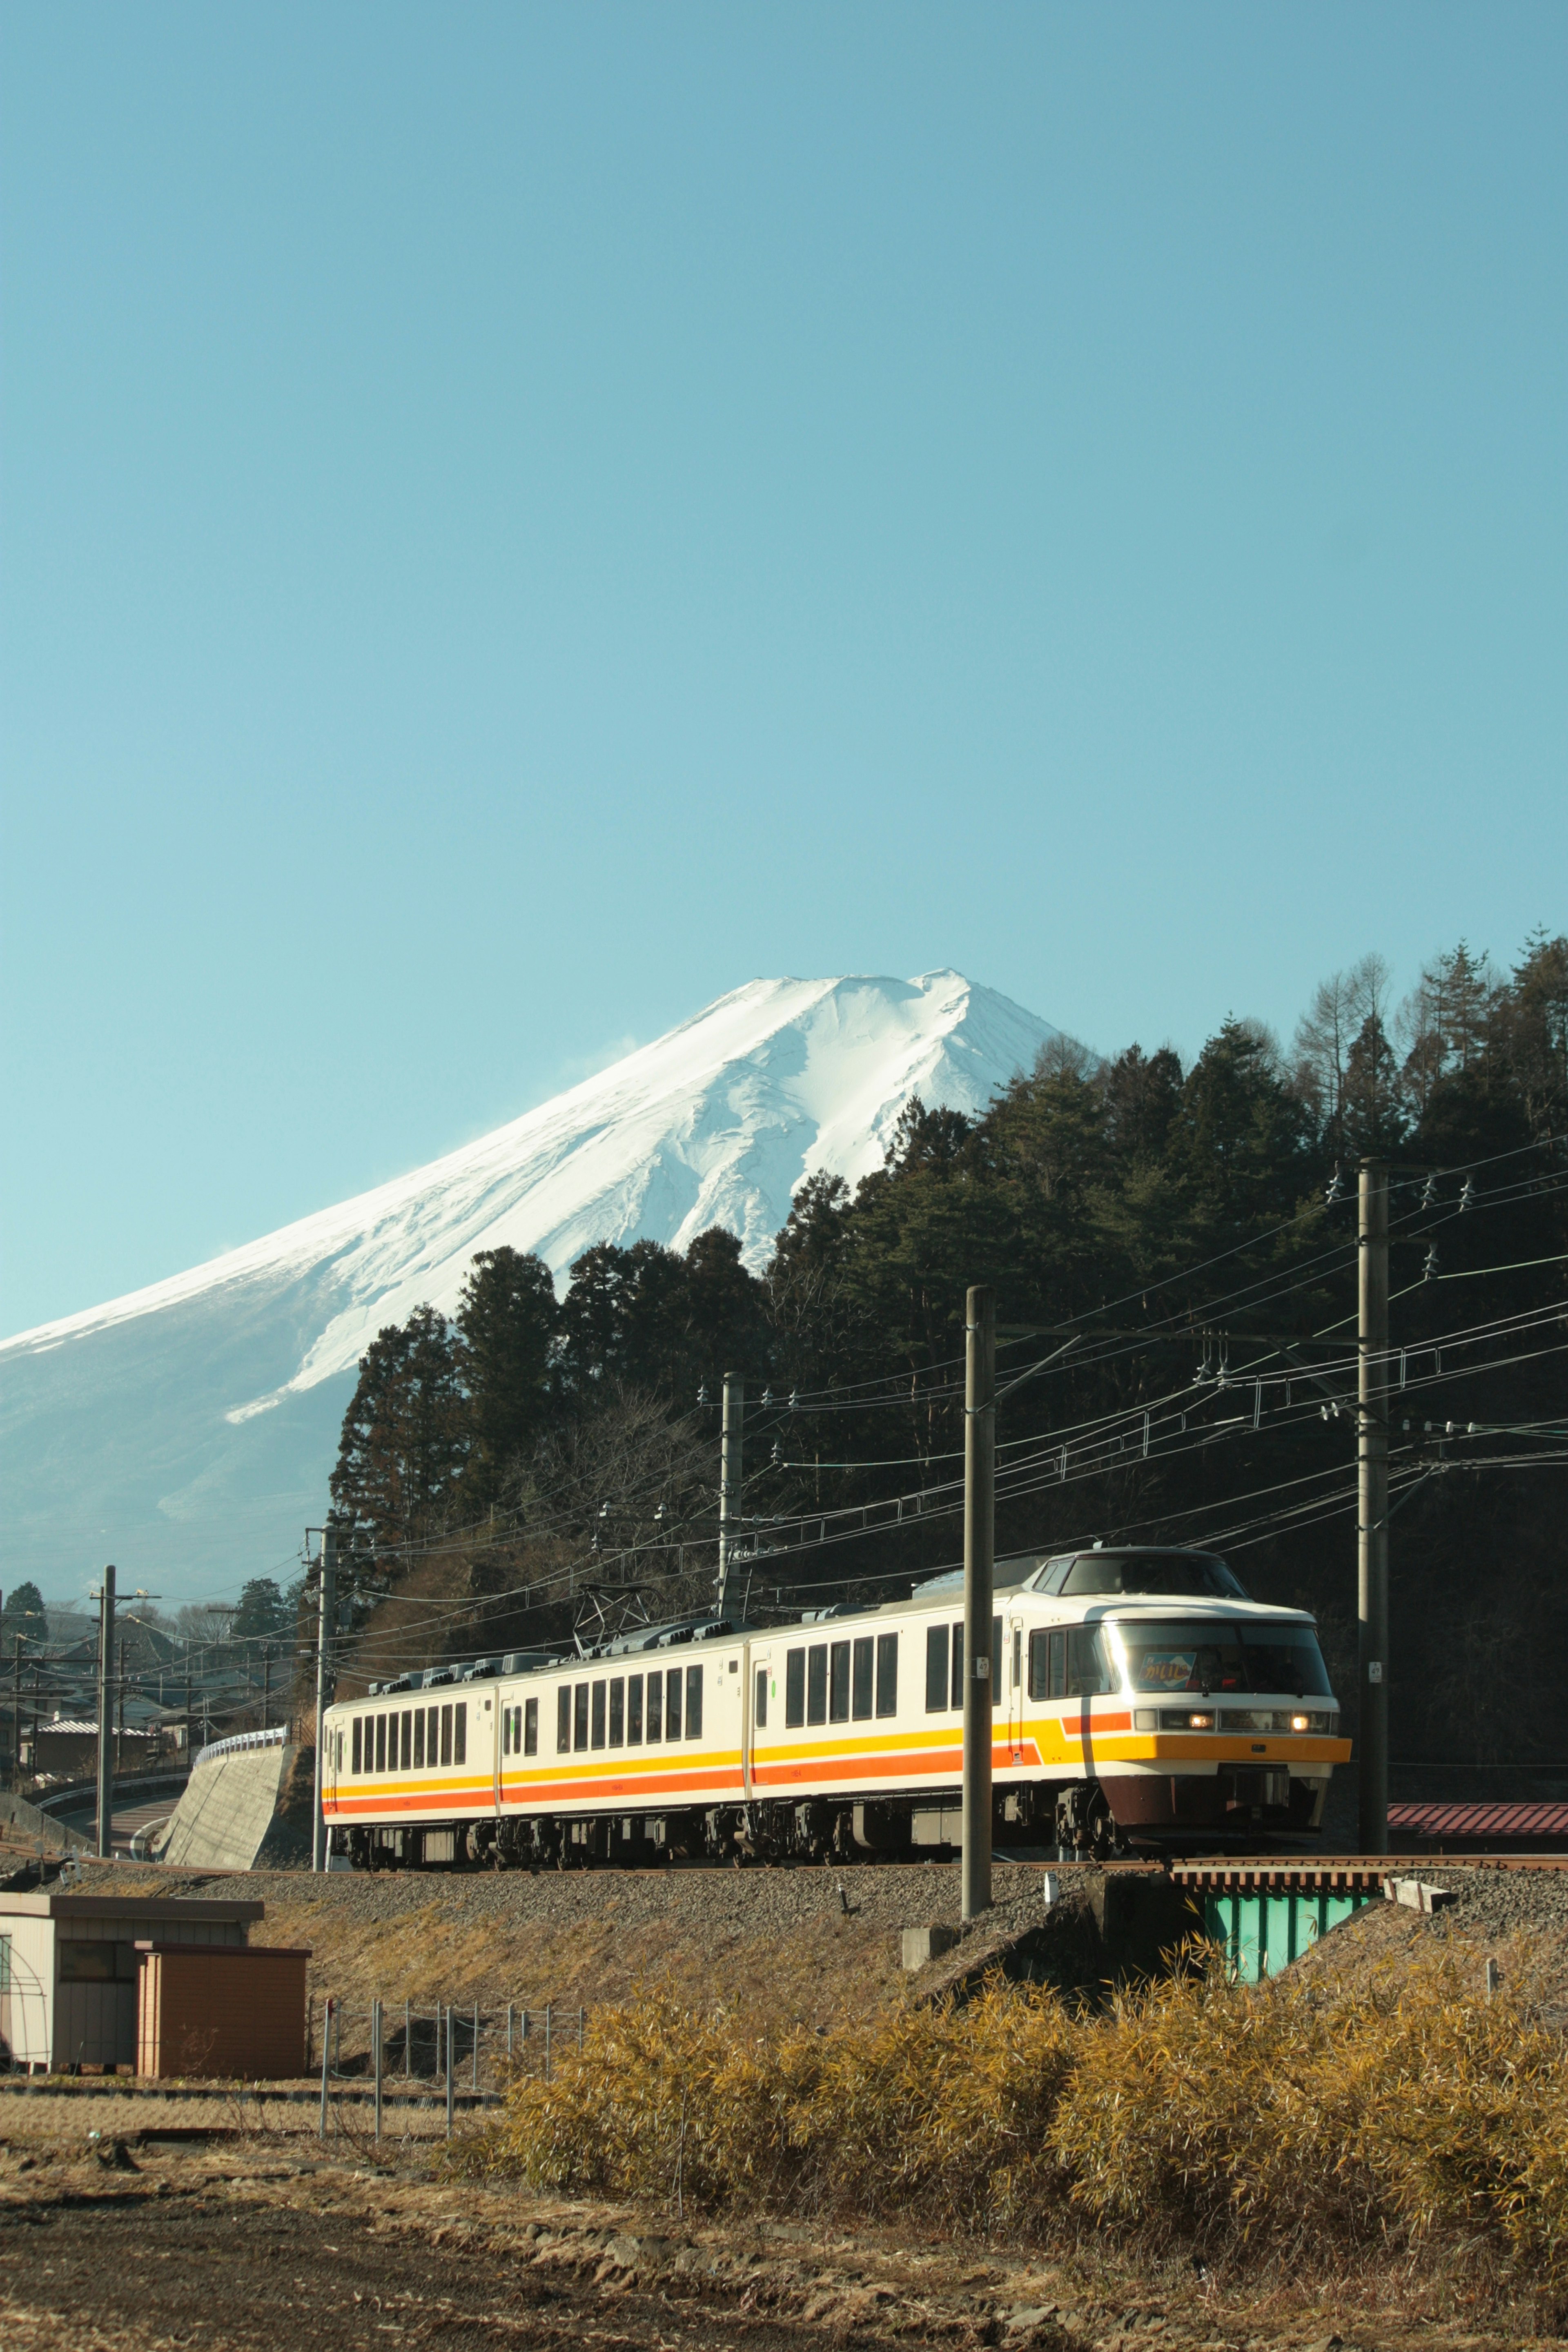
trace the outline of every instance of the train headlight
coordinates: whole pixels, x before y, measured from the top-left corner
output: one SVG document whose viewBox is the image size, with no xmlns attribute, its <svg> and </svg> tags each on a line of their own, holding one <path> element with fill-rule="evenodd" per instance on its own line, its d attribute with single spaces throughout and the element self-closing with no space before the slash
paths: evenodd
<svg viewBox="0 0 1568 2352">
<path fill-rule="evenodd" d="M 1290 1716 L 1289 1724 L 1290 1730 L 1297 1733 L 1306 1733 L 1313 1728 L 1313 1718 L 1307 1713 L 1299 1713 Z"/>
<path fill-rule="evenodd" d="M 1193 1712 L 1187 1717 L 1188 1727 L 1194 1730 L 1212 1730 L 1215 1726 L 1215 1717 L 1213 1712 Z"/>
</svg>

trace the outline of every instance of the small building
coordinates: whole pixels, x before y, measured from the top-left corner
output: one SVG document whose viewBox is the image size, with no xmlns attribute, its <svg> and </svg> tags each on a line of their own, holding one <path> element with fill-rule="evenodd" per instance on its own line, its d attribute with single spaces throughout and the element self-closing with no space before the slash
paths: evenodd
<svg viewBox="0 0 1568 2352">
<path fill-rule="evenodd" d="M 97 1769 L 98 1727 L 95 1719 L 57 1717 L 41 1722 L 22 1740 L 21 1759 L 24 1767 L 37 1776 L 67 1780 L 94 1777 Z M 135 1772 L 155 1763 L 165 1749 L 160 1731 L 128 1727 L 113 1734 L 116 1772 Z"/>
<path fill-rule="evenodd" d="M 138 1944 L 138 2023 L 136 2073 L 142 2077 L 203 2077 L 250 2081 L 300 2077 L 305 2071 L 308 1948 Z"/>
<path fill-rule="evenodd" d="M 50 2073 L 82 2065 L 134 2070 L 138 2055 L 138 1945 L 165 1952 L 174 1947 L 247 1948 L 249 1927 L 265 1916 L 261 1901 L 224 1901 L 47 1889 L 33 1893 L 0 1893 L 0 2066 Z"/>
</svg>

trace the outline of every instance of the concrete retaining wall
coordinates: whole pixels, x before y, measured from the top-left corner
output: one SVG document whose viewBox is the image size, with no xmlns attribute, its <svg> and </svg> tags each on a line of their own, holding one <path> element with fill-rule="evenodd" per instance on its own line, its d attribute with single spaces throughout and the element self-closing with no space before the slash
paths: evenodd
<svg viewBox="0 0 1568 2352">
<path fill-rule="evenodd" d="M 268 1863 L 280 1866 L 298 1858 L 292 1852 L 293 1833 L 277 1824 L 278 1805 L 296 1752 L 294 1747 L 279 1745 L 228 1754 L 195 1767 L 159 1848 L 157 1860 L 174 1866 L 246 1870 L 255 1867 L 266 1846 Z"/>
<path fill-rule="evenodd" d="M 35 1843 L 41 1839 L 46 1852 L 57 1854 L 68 1850 L 89 1851 L 93 1842 L 22 1798 L 12 1793 L 0 1791 L 0 1827 L 9 1843 Z"/>
</svg>

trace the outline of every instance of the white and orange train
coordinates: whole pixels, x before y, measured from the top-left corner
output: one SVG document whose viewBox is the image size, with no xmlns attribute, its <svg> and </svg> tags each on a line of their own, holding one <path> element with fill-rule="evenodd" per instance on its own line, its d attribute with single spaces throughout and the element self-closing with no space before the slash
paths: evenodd
<svg viewBox="0 0 1568 2352">
<path fill-rule="evenodd" d="M 580 1656 L 515 1655 L 405 1676 L 327 1711 L 322 1799 L 333 1851 L 363 1867 L 648 1862 L 673 1857 L 825 1858 L 926 1853 L 959 1843 L 962 1777 L 963 1576 L 951 1573 L 878 1609 L 838 1609 L 766 1627 L 706 1620 L 637 1630 Z M 1350 1757 L 1310 1616 L 1251 1601 L 1223 1559 L 1190 1549 L 1099 1549 L 998 1564 L 990 1678 L 996 1840 L 1104 1853 L 1142 1846 L 1255 1842 L 1317 1828 L 1332 1768 Z"/>
</svg>

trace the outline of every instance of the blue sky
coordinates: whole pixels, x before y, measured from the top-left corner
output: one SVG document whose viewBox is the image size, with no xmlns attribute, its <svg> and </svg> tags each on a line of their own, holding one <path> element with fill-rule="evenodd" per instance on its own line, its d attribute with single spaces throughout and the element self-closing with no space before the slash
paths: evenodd
<svg viewBox="0 0 1568 2352">
<path fill-rule="evenodd" d="M 1560 6 L 1338 6 L 289 7 L 13 7 L 0 18 L 4 1091 L 2 1327 L 8 1331 L 162 1276 L 462 1141 L 754 974 L 961 968 L 1103 1047 L 1169 1038 L 1190 1054 L 1230 1008 L 1289 1027 L 1317 979 L 1376 946 L 1401 982 L 1460 933 L 1507 960 L 1534 923 L 1564 926 L 1564 242 L 1568 16 Z"/>
</svg>

